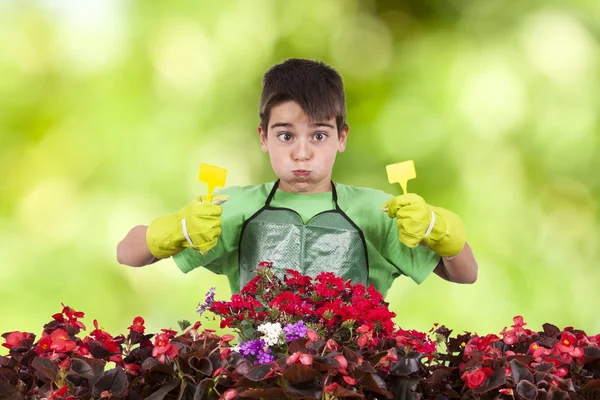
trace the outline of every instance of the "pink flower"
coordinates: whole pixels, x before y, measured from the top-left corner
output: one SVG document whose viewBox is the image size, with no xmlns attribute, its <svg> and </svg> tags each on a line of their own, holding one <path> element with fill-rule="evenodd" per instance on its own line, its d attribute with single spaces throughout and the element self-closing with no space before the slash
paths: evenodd
<svg viewBox="0 0 600 400">
<path fill-rule="evenodd" d="M 538 363 L 540 362 L 546 357 L 551 354 L 553 354 L 551 350 L 544 347 L 539 346 L 536 341 L 530 345 L 529 351 Z"/>
<path fill-rule="evenodd" d="M 312 343 L 317 341 L 318 339 L 318 335 L 314 330 L 308 329 L 306 333 L 309 339 L 306 344 L 306 346 L 310 345 Z"/>
<path fill-rule="evenodd" d="M 286 364 L 290 365 L 295 363 L 299 361 L 300 363 L 304 365 L 309 366 L 313 363 L 313 359 L 312 355 L 304 353 L 297 351 L 286 359 Z"/>
<path fill-rule="evenodd" d="M 574 358 L 580 363 L 583 359 L 584 354 L 583 349 L 574 345 L 577 341 L 576 337 L 571 333 L 566 331 L 561 334 L 560 341 L 554 345 L 553 350 L 553 355 L 560 357 L 561 361 L 567 364 L 571 362 Z"/>
<path fill-rule="evenodd" d="M 170 343 L 170 337 L 165 333 L 161 333 L 156 336 L 154 346 L 152 353 L 152 356 L 157 358 L 158 361 L 162 363 L 166 362 L 166 357 L 172 359 L 178 355 L 179 349 L 178 347 Z"/>
<path fill-rule="evenodd" d="M 513 319 L 514 324 L 512 325 L 512 329 L 508 330 L 504 328 L 501 333 L 504 337 L 503 339 L 506 345 L 510 345 L 515 343 L 518 341 L 518 337 L 526 335 L 530 335 L 532 333 L 530 330 L 522 328 L 527 324 L 523 320 L 523 316 L 515 316 Z"/>
<path fill-rule="evenodd" d="M 232 400 L 236 398 L 237 397 L 237 393 L 236 389 L 227 389 L 219 399 L 220 400 Z"/>
<path fill-rule="evenodd" d="M 326 343 L 326 347 L 328 351 L 333 352 L 335 352 L 339 350 L 339 346 L 335 340 L 331 339 L 329 339 Z"/>
<path fill-rule="evenodd" d="M 347 368 L 348 364 L 347 360 L 343 355 L 339 354 L 340 355 L 337 355 L 333 358 L 338 362 L 339 366 L 339 369 L 345 371 Z"/>
</svg>

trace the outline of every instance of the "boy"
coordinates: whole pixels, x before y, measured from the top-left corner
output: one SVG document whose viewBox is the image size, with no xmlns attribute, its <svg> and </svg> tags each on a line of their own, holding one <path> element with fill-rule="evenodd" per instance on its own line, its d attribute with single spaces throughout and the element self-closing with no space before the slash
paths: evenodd
<svg viewBox="0 0 600 400">
<path fill-rule="evenodd" d="M 345 97 L 342 79 L 334 69 L 321 62 L 299 59 L 290 59 L 273 67 L 265 74 L 260 102 L 260 124 L 258 128 L 261 149 L 268 153 L 277 181 L 258 185 L 226 188 L 209 203 L 201 196 L 176 213 L 154 219 L 149 226 L 135 226 L 118 245 L 117 258 L 120 263 L 133 266 L 143 266 L 171 256 L 184 274 L 200 266 L 227 276 L 232 293 L 237 293 L 253 276 L 252 272 L 262 260 L 273 262 L 273 268 L 281 275 L 288 267 L 314 277 L 321 271 L 331 271 L 355 283 L 372 284 L 385 296 L 396 276 L 407 275 L 419 284 L 433 271 L 442 278 L 456 283 L 474 283 L 477 276 L 477 264 L 465 239 L 465 229 L 459 217 L 447 210 L 429 205 L 415 193 L 392 198 L 386 193 L 371 189 L 353 187 L 331 182 L 331 176 L 336 154 L 345 150 L 349 127 L 346 123 Z"/>
</svg>

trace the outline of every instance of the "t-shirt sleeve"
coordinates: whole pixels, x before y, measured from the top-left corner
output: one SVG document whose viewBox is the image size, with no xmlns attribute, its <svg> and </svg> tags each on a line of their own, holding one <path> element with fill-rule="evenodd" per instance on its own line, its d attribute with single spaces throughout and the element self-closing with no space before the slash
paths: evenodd
<svg viewBox="0 0 600 400">
<path fill-rule="evenodd" d="M 381 208 L 386 201 L 390 200 L 393 196 L 380 190 L 339 185 L 340 205 L 363 231 L 369 247 L 369 259 L 372 270 L 373 281 L 379 285 L 378 290 L 386 292 L 385 286 L 391 286 L 391 280 L 401 274 L 409 277 L 418 284 L 422 283 L 438 264 L 441 257 L 427 247 L 421 246 L 410 248 L 400 242 L 396 219 L 391 219 Z"/>
<path fill-rule="evenodd" d="M 191 248 L 187 248 L 173 257 L 176 264 L 182 272 L 187 273 L 199 267 L 203 267 L 217 274 L 226 274 L 225 269 L 230 254 L 237 251 L 239 235 L 239 229 L 243 221 L 243 216 L 239 206 L 240 187 L 232 187 L 223 189 L 217 193 L 220 194 L 229 195 L 230 199 L 222 205 L 223 210 L 221 227 L 222 231 L 216 246 L 203 255 L 199 252 Z"/>
<path fill-rule="evenodd" d="M 422 283 L 436 267 L 440 260 L 440 256 L 426 246 L 419 245 L 414 248 L 409 247 L 400 242 L 396 219 L 390 219 L 386 212 L 381 210 L 382 205 L 393 197 L 392 195 L 379 190 L 368 189 L 363 191 L 363 195 L 359 197 L 366 203 L 362 206 L 364 215 L 366 215 L 368 220 L 365 224 L 369 229 L 369 235 L 373 240 L 373 244 L 378 250 L 381 256 L 386 259 L 389 264 L 397 269 L 400 273 L 409 277 L 418 284 Z"/>
</svg>

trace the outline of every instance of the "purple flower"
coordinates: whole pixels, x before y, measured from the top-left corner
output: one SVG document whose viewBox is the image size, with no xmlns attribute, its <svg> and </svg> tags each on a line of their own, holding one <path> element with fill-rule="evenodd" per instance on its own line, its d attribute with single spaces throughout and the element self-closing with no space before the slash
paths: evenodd
<svg viewBox="0 0 600 400">
<path fill-rule="evenodd" d="M 261 349 L 259 352 L 258 356 L 254 363 L 254 365 L 270 363 L 270 362 L 274 361 L 274 357 L 271 354 L 271 350 L 268 346 L 266 350 Z"/>
<path fill-rule="evenodd" d="M 253 356 L 254 360 L 254 365 L 262 364 L 267 363 L 274 361 L 274 358 L 271 354 L 271 350 L 265 343 L 261 338 L 256 340 L 251 340 L 244 343 L 240 344 L 239 349 L 239 353 L 247 359 Z"/>
<path fill-rule="evenodd" d="M 283 329 L 286 335 L 287 342 L 291 342 L 293 340 L 305 337 L 306 336 L 307 328 L 302 320 L 301 320 L 294 324 L 289 324 L 285 327 Z"/>
<path fill-rule="evenodd" d="M 209 291 L 205 294 L 206 298 L 204 304 L 200 303 L 198 304 L 199 310 L 198 308 L 197 312 L 200 316 L 205 311 L 210 308 L 210 307 L 214 301 L 215 291 L 216 287 L 211 287 Z"/>
<path fill-rule="evenodd" d="M 256 340 L 251 340 L 240 344 L 240 348 L 239 353 L 243 355 L 246 359 L 250 356 L 259 356 L 259 353 L 264 351 L 265 343 L 261 338 Z M 268 349 L 268 350 L 270 354 L 270 349 Z"/>
</svg>

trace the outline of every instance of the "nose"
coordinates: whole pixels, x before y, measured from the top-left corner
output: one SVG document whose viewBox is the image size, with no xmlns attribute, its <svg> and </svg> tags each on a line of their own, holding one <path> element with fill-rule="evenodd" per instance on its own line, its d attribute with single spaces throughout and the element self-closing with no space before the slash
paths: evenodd
<svg viewBox="0 0 600 400">
<path fill-rule="evenodd" d="M 310 159 L 312 154 L 312 150 L 309 143 L 304 140 L 298 140 L 294 146 L 292 156 L 295 161 L 304 161 Z"/>
</svg>

